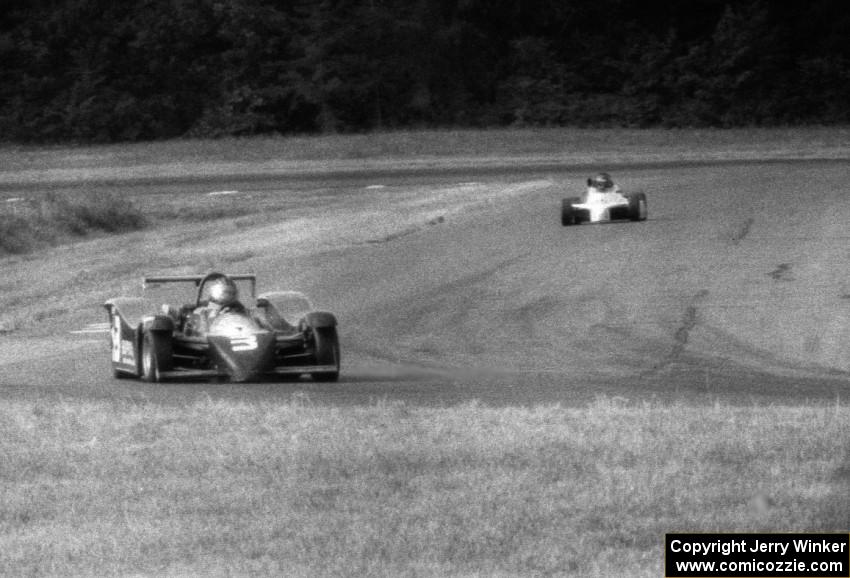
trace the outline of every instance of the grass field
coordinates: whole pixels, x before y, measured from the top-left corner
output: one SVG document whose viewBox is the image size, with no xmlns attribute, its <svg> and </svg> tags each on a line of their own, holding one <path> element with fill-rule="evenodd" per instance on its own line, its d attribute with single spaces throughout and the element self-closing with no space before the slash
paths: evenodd
<svg viewBox="0 0 850 578">
<path fill-rule="evenodd" d="M 306 397 L 282 403 L 250 404 L 199 401 L 180 408 L 144 403 L 14 403 L 0 407 L 0 476 L 4 493 L 0 515 L 0 569 L 4 575 L 284 575 L 471 576 L 528 575 L 659 576 L 665 531 L 846 531 L 850 519 L 850 409 L 843 407 L 693 407 L 654 405 L 627 406 L 604 397 L 585 409 L 540 408 L 492 409 L 474 404 L 433 410 L 392 403 L 345 409 L 313 406 Z"/>
</svg>

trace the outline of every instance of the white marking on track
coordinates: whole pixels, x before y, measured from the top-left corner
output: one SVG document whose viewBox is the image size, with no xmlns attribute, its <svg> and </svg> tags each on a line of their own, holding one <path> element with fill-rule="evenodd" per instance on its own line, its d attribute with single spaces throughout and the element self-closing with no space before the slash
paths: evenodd
<svg viewBox="0 0 850 578">
<path fill-rule="evenodd" d="M 231 195 L 237 194 L 240 192 L 237 190 L 225 190 L 223 191 L 213 191 L 208 193 L 208 196 L 212 196 Z"/>
<path fill-rule="evenodd" d="M 21 197 L 13 197 L 11 198 L 5 199 L 5 202 L 10 203 L 21 201 L 22 201 L 25 199 Z"/>
<path fill-rule="evenodd" d="M 372 184 L 374 185 L 369 185 L 364 188 L 368 190 L 381 189 L 386 187 L 386 185 L 380 184 Z"/>
<path fill-rule="evenodd" d="M 93 323 L 86 325 L 83 329 L 73 330 L 69 331 L 69 333 L 74 334 L 108 333 L 111 328 L 111 323 Z"/>
</svg>

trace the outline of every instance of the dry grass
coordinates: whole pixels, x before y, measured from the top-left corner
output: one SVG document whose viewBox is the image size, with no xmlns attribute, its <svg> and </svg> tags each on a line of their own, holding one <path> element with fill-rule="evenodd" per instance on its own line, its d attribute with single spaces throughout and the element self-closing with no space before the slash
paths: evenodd
<svg viewBox="0 0 850 578">
<path fill-rule="evenodd" d="M 128 402 L 9 403 L 0 408 L 0 475 L 4 494 L 0 516 L 0 569 L 6 575 L 247 575 L 602 575 L 659 576 L 665 531 L 846 530 L 850 521 L 850 410 L 843 407 L 757 408 L 658 406 L 630 406 L 603 398 L 584 410 L 555 407 L 493 409 L 475 405 L 430 410 L 394 404 L 349 408 L 317 407 L 298 397 L 287 403 L 249 404 L 205 401 L 178 407 Z"/>
</svg>

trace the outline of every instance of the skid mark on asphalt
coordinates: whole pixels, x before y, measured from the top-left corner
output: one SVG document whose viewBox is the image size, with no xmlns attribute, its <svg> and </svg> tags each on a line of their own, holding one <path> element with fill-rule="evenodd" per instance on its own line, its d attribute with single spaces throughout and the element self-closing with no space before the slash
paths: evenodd
<svg viewBox="0 0 850 578">
<path fill-rule="evenodd" d="M 399 229 L 375 237 L 355 241 L 356 244 L 378 245 L 397 240 L 446 222 L 449 216 L 463 218 L 469 214 L 468 209 L 476 207 L 482 209 L 491 206 L 496 198 L 503 199 L 528 193 L 550 185 L 549 181 L 536 180 L 520 183 L 494 192 L 477 182 L 464 182 L 448 188 L 436 189 L 429 194 L 406 202 L 407 209 L 425 210 L 439 201 L 441 206 L 430 210 L 420 217 L 422 220 L 411 223 L 398 223 Z"/>
<path fill-rule="evenodd" d="M 541 320 L 545 320 L 548 317 L 553 317 L 561 305 L 560 301 L 549 295 L 544 295 L 531 300 L 525 303 L 521 304 L 515 309 L 506 312 L 506 322 L 512 326 L 516 327 L 517 332 L 522 335 L 527 336 L 529 339 L 537 333 L 541 325 Z"/>
<path fill-rule="evenodd" d="M 475 304 L 487 298 L 487 288 L 493 285 L 492 277 L 513 264 L 527 258 L 527 254 L 504 259 L 480 270 L 467 272 L 449 282 L 426 288 L 419 288 L 392 301 L 384 302 L 379 308 L 364 314 L 380 326 L 391 329 L 388 335 L 375 335 L 372 339 L 372 345 L 368 347 L 358 342 L 356 349 L 376 359 L 397 364 L 429 364 L 446 356 L 475 354 L 479 345 L 475 341 L 464 337 L 464 331 L 475 331 L 476 311 Z M 453 328 L 448 332 L 443 334 L 444 328 Z"/>
<path fill-rule="evenodd" d="M 434 305 L 450 299 L 474 300 L 471 292 L 477 288 L 485 288 L 490 286 L 490 278 L 506 268 L 527 258 L 526 253 L 502 260 L 486 268 L 466 274 L 449 282 L 432 289 L 419 292 L 415 299 L 421 305 L 412 308 L 408 307 L 408 318 L 417 326 L 433 315 L 432 311 L 445 309 Z M 405 304 L 409 306 L 409 298 L 405 299 Z M 466 314 L 469 312 L 464 308 L 461 313 Z"/>
<path fill-rule="evenodd" d="M 682 358 L 689 342 L 691 333 L 697 326 L 699 321 L 699 305 L 709 294 L 708 290 L 702 289 L 692 297 L 682 314 L 680 324 L 673 335 L 674 343 L 672 348 L 666 357 L 657 365 L 644 374 L 645 376 L 654 374 L 662 371 Z"/>
<path fill-rule="evenodd" d="M 445 218 L 442 214 L 425 222 L 424 225 L 408 227 L 396 232 L 380 237 L 366 240 L 366 244 L 383 244 L 415 233 L 421 230 L 426 226 L 433 226 L 445 222 Z"/>
<path fill-rule="evenodd" d="M 698 322 L 698 303 L 708 296 L 708 290 L 703 289 L 693 296 L 690 303 L 683 313 L 680 326 L 674 335 L 675 344 L 669 356 L 670 360 L 674 361 L 680 357 L 684 351 L 688 343 L 691 331 L 695 328 Z"/>
<path fill-rule="evenodd" d="M 378 238 L 369 239 L 365 241 L 368 244 L 380 244 L 385 243 L 402 238 L 415 233 L 419 230 L 420 227 L 412 226 Z"/>
<path fill-rule="evenodd" d="M 792 265 L 788 263 L 782 263 L 777 266 L 777 268 L 769 273 L 768 274 L 771 278 L 777 281 L 793 281 L 794 279 L 791 275 L 791 269 Z"/>
<path fill-rule="evenodd" d="M 844 370 L 819 364 L 815 361 L 804 363 L 794 360 L 783 359 L 775 351 L 758 347 L 752 343 L 718 327 L 703 325 L 701 329 L 701 334 L 706 340 L 715 344 L 714 358 L 733 360 L 734 365 L 740 368 L 746 368 L 767 373 L 773 376 L 798 377 L 802 379 L 836 379 L 845 384 L 849 372 Z"/>
<path fill-rule="evenodd" d="M 754 222 L 754 218 L 750 217 L 745 220 L 733 234 L 731 239 L 732 245 L 738 245 L 741 241 L 745 239 L 749 233 Z"/>
</svg>

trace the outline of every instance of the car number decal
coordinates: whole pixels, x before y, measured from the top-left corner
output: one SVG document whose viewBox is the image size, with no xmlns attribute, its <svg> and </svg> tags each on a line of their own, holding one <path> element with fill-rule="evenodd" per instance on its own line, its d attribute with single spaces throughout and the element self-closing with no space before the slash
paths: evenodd
<svg viewBox="0 0 850 578">
<path fill-rule="evenodd" d="M 112 360 L 115 363 L 135 365 L 135 349 L 131 340 L 122 339 L 122 323 L 119 315 L 116 314 L 112 316 L 111 330 Z"/>
<path fill-rule="evenodd" d="M 120 362 L 121 358 L 121 322 L 120 318 L 117 314 L 113 314 L 112 319 L 111 335 L 112 353 L 112 362 Z"/>
<path fill-rule="evenodd" d="M 132 341 L 128 340 L 121 340 L 121 363 L 132 365 L 135 365 L 135 349 Z"/>
<path fill-rule="evenodd" d="M 247 336 L 231 338 L 231 344 L 233 351 L 245 351 L 257 349 L 258 345 L 256 336 L 252 335 Z"/>
</svg>

